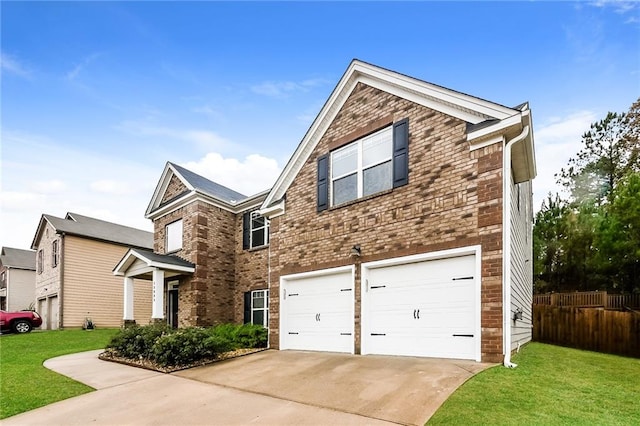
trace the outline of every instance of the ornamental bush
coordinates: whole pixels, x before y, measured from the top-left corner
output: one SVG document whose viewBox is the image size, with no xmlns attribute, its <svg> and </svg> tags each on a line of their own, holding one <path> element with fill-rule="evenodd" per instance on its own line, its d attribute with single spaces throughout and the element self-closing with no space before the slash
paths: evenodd
<svg viewBox="0 0 640 426">
<path fill-rule="evenodd" d="M 147 359 L 163 367 L 187 365 L 201 360 L 214 358 L 222 353 L 238 349 L 253 348 L 262 348 L 267 346 L 267 330 L 261 326 L 250 324 L 241 325 L 225 324 L 210 328 L 192 327 L 174 329 L 164 324 L 153 324 L 146 326 L 135 326 L 123 329 L 113 337 L 107 348 L 113 353 L 118 356 L 131 359 Z"/>
</svg>

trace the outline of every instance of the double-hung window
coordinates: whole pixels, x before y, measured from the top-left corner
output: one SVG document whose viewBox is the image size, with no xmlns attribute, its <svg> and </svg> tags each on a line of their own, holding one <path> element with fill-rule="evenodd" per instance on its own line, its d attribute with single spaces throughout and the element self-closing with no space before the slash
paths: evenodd
<svg viewBox="0 0 640 426">
<path fill-rule="evenodd" d="M 168 253 L 177 251 L 182 249 L 183 239 L 183 222 L 181 219 L 166 225 L 165 230 L 165 252 Z"/>
<path fill-rule="evenodd" d="M 37 255 L 37 273 L 40 274 L 43 272 L 43 249 L 39 249 Z"/>
<path fill-rule="evenodd" d="M 269 241 L 269 221 L 257 211 L 245 213 L 243 217 L 243 249 L 249 249 L 261 247 L 268 245 Z"/>
<path fill-rule="evenodd" d="M 269 290 L 255 290 L 245 293 L 245 323 L 250 323 L 265 326 L 263 327 L 268 328 L 268 319 L 269 297 Z"/>
<path fill-rule="evenodd" d="M 56 268 L 59 262 L 59 244 L 58 240 L 54 240 L 52 243 L 52 267 Z"/>
<path fill-rule="evenodd" d="M 393 141 L 392 127 L 391 126 L 355 141 L 331 153 L 331 204 L 335 206 L 363 197 L 387 190 L 392 188 L 393 171 L 392 167 Z"/>
</svg>

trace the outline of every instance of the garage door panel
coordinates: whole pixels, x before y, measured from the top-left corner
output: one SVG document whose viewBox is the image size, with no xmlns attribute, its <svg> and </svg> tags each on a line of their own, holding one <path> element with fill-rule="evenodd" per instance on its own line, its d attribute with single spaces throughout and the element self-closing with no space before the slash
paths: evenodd
<svg viewBox="0 0 640 426">
<path fill-rule="evenodd" d="M 281 305 L 281 349 L 287 349 L 328 351 L 353 353 L 353 330 L 354 316 L 353 311 L 354 301 L 353 280 L 352 269 L 337 272 L 331 271 L 325 274 L 319 272 L 310 277 L 284 278 L 282 282 L 283 287 Z"/>
<path fill-rule="evenodd" d="M 363 298 L 363 324 L 367 324 L 363 334 L 363 347 L 366 353 L 394 355 L 422 356 L 475 359 L 476 343 L 480 336 L 475 336 L 476 324 L 475 265 L 475 255 L 468 255 L 459 257 L 415 262 L 367 269 Z"/>
</svg>

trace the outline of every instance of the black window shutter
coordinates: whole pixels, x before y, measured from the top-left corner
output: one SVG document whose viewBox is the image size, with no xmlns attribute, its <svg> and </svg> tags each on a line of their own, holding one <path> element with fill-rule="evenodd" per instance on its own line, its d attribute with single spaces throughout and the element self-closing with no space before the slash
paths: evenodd
<svg viewBox="0 0 640 426">
<path fill-rule="evenodd" d="M 329 204 L 328 197 L 328 183 L 329 161 L 329 154 L 326 154 L 318 158 L 317 162 L 318 166 L 317 177 L 317 211 L 319 212 L 327 209 Z"/>
<path fill-rule="evenodd" d="M 408 149 L 409 135 L 408 118 L 406 118 L 393 124 L 393 187 L 395 188 L 408 184 Z"/>
<path fill-rule="evenodd" d="M 244 323 L 251 323 L 251 292 L 245 292 L 244 295 Z"/>
<path fill-rule="evenodd" d="M 243 216 L 243 249 L 249 249 L 250 247 L 250 220 L 251 222 L 250 212 L 246 212 Z"/>
</svg>

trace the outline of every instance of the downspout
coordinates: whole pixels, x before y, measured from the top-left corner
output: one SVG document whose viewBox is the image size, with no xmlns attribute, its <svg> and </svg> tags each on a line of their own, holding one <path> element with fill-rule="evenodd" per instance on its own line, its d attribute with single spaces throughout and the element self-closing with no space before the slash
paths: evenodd
<svg viewBox="0 0 640 426">
<path fill-rule="evenodd" d="M 59 268 L 59 279 L 60 287 L 59 285 L 58 309 L 59 321 L 58 328 L 63 330 L 63 325 L 64 311 L 63 307 L 64 279 L 64 251 L 65 243 L 64 245 L 65 237 L 65 233 L 62 231 L 60 239 L 60 245 L 59 256 L 60 256 L 58 264 Z"/>
<path fill-rule="evenodd" d="M 524 140 L 529 133 L 530 129 L 529 125 L 526 125 L 520 134 L 510 140 L 505 144 L 503 158 L 503 344 L 504 358 L 503 365 L 508 368 L 516 368 L 517 364 L 512 363 L 510 359 L 511 353 L 511 266 L 511 149 L 515 144 Z"/>
<path fill-rule="evenodd" d="M 268 299 L 269 306 L 268 311 L 269 322 L 272 320 L 271 309 L 272 303 L 269 302 L 272 296 L 271 289 L 271 234 L 271 230 L 269 226 L 268 230 L 269 234 L 268 236 L 269 240 L 267 255 L 267 271 L 268 275 L 267 279 L 268 291 L 269 294 Z M 270 348 L 270 342 L 271 328 L 268 322 L 267 326 L 269 331 L 267 335 L 267 348 Z"/>
</svg>

